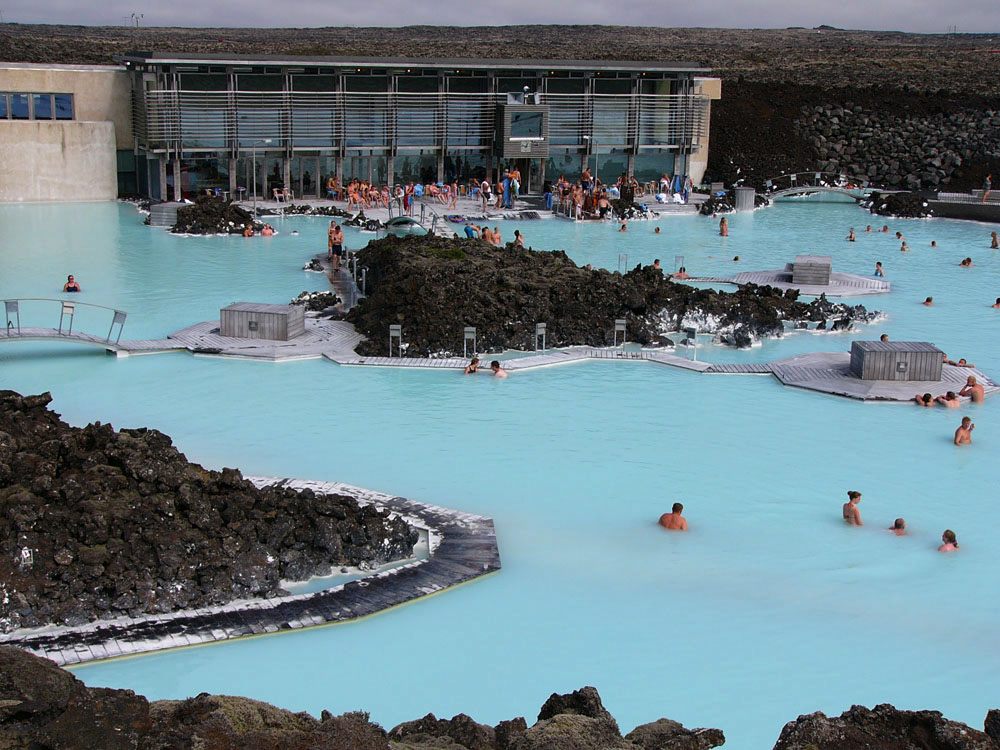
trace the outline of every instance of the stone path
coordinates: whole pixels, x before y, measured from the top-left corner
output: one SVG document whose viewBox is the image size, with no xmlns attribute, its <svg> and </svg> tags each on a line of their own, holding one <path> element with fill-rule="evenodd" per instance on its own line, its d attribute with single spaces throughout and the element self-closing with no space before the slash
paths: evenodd
<svg viewBox="0 0 1000 750">
<path fill-rule="evenodd" d="M 212 643 L 242 637 L 347 621 L 367 616 L 477 578 L 502 568 L 492 519 L 334 482 L 246 477 L 259 486 L 271 484 L 298 489 L 310 488 L 318 493 L 349 494 L 361 504 L 373 504 L 398 514 L 414 526 L 426 529 L 432 542 L 429 559 L 414 561 L 375 575 L 318 592 L 257 600 L 244 600 L 224 605 L 168 614 L 100 621 L 81 626 L 26 630 L 0 635 L 0 644 L 18 646 L 65 666 L 101 659 L 140 654 L 174 647 Z"/>
</svg>

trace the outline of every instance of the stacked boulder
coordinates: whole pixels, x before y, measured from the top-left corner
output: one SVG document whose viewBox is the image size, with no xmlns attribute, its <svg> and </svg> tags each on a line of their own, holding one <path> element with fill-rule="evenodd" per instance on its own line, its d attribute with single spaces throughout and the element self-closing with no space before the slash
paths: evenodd
<svg viewBox="0 0 1000 750">
<path fill-rule="evenodd" d="M 843 105 L 830 104 L 804 107 L 795 122 L 796 134 L 808 143 L 816 160 L 815 166 L 818 171 L 841 173 L 854 180 L 864 180 L 889 188 L 911 190 L 944 188 L 961 176 L 959 168 L 970 163 L 986 163 L 1000 158 L 1000 112 L 994 109 L 963 109 L 922 114 L 886 114 L 874 108 L 848 102 Z"/>
</svg>

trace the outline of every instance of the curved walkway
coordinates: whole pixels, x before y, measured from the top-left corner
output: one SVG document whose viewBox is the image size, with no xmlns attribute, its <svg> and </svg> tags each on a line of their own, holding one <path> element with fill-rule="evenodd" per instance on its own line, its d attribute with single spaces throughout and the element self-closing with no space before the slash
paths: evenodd
<svg viewBox="0 0 1000 750">
<path fill-rule="evenodd" d="M 316 492 L 349 495 L 363 505 L 373 504 L 402 516 L 409 524 L 428 530 L 431 550 L 429 559 L 416 560 L 384 572 L 318 592 L 265 599 L 243 600 L 220 606 L 133 618 L 129 617 L 94 622 L 81 626 L 18 631 L 0 636 L 0 644 L 15 645 L 63 665 L 73 665 L 101 659 L 140 654 L 174 647 L 204 644 L 246 636 L 285 631 L 361 618 L 497 571 L 501 566 L 492 519 L 333 482 L 247 477 L 258 486 L 274 484 L 295 489 L 311 489 Z"/>
<path fill-rule="evenodd" d="M 784 290 L 797 289 L 802 295 L 819 297 L 822 293 L 829 297 L 851 297 L 890 293 L 891 283 L 882 279 L 846 273 L 831 272 L 829 285 L 796 284 L 791 281 L 792 271 L 787 268 L 782 270 L 771 270 L 744 272 L 730 276 L 692 277 L 686 280 L 692 282 L 733 284 L 738 286 L 748 284 L 765 285 Z"/>
</svg>

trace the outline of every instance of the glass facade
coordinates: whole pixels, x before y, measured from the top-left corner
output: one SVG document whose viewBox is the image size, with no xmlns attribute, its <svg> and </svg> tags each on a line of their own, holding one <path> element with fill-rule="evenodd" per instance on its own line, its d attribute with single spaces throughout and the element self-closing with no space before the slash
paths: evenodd
<svg viewBox="0 0 1000 750">
<path fill-rule="evenodd" d="M 176 153 L 187 153 L 183 167 L 185 193 L 228 179 L 229 159 L 236 160 L 236 185 L 246 187 L 245 196 L 272 197 L 274 189 L 289 189 L 295 197 L 326 197 L 326 181 L 333 176 L 384 183 L 480 180 L 513 156 L 508 140 L 528 139 L 533 157 L 516 159 L 530 191 L 539 192 L 543 177 L 578 179 L 585 158 L 603 181 L 612 182 L 633 163 L 642 180 L 673 167 L 674 154 L 696 151 L 707 128 L 707 97 L 690 93 L 696 69 L 660 68 L 648 63 L 594 64 L 520 61 L 510 69 L 494 70 L 484 61 L 457 61 L 358 59 L 356 65 L 333 58 L 287 58 L 282 61 L 201 59 L 195 55 L 159 60 L 155 54 L 126 55 L 133 82 L 133 127 L 140 154 L 171 160 Z M 40 104 L 4 97 L 4 116 L 28 118 L 35 109 L 43 116 L 58 118 L 72 102 L 61 104 L 57 94 Z M 503 120 L 512 102 L 522 105 L 513 122 Z M 544 117 L 527 110 L 526 106 L 543 108 Z M 256 149 L 256 168 L 249 160 Z"/>
<path fill-rule="evenodd" d="M 37 120 L 73 120 L 73 95 L 60 93 L 36 93 L 0 92 L 0 119 Z"/>
</svg>

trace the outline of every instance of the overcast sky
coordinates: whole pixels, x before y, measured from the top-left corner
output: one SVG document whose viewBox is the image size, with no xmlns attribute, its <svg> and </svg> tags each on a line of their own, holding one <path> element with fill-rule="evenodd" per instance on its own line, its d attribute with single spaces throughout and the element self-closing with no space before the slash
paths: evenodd
<svg viewBox="0 0 1000 750">
<path fill-rule="evenodd" d="M 955 4 L 942 0 L 707 0 L 563 0 L 544 2 L 537 0 L 380 0 L 368 2 L 337 0 L 157 0 L 0 0 L 0 12 L 5 22 L 101 25 L 121 25 L 134 13 L 143 15 L 140 24 L 152 26 L 199 26 L 318 27 L 323 26 L 486 25 L 567 23 L 586 24 L 612 24 L 671 27 L 780 28 L 791 26 L 813 27 L 823 24 L 845 28 L 937 32 L 957 31 L 1000 32 L 1000 2 L 996 0 L 963 0 Z"/>
</svg>

